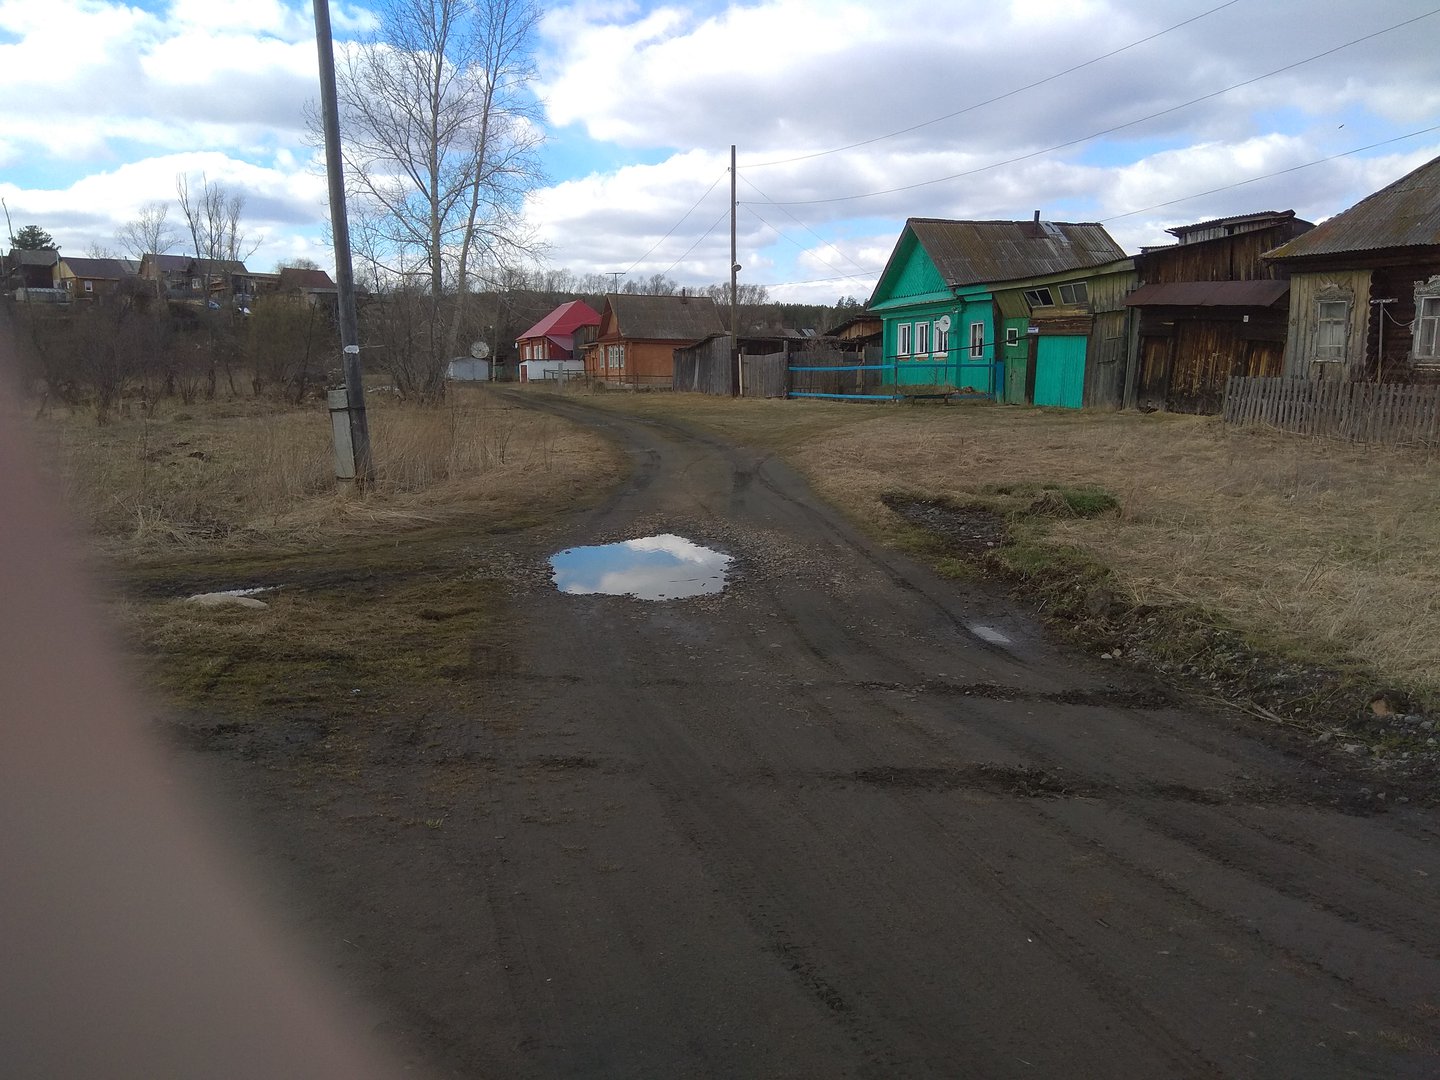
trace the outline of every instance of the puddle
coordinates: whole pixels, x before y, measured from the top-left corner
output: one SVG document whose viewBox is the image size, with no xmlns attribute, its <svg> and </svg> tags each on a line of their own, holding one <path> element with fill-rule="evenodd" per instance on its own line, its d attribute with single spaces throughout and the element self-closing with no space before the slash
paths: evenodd
<svg viewBox="0 0 1440 1080">
<path fill-rule="evenodd" d="M 1011 638 L 993 627 L 981 624 L 967 624 L 967 628 L 979 638 L 992 644 L 1003 646 L 1012 644 Z"/>
<path fill-rule="evenodd" d="M 567 549 L 551 557 L 552 576 L 557 589 L 566 594 L 624 595 L 646 600 L 666 600 L 714 594 L 725 589 L 727 571 L 733 557 L 701 546 L 676 535 L 665 534 L 611 544 Z"/>
</svg>

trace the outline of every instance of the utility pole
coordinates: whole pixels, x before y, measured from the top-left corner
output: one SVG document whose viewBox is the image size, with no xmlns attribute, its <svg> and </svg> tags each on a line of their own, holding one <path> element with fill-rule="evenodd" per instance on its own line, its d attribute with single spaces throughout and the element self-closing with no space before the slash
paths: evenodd
<svg viewBox="0 0 1440 1080">
<path fill-rule="evenodd" d="M 1384 339 L 1384 322 L 1387 315 L 1386 306 L 1396 302 L 1396 298 L 1370 299 L 1370 305 L 1376 309 L 1378 338 L 1375 382 L 1380 383 L 1383 377 L 1384 361 L 1383 343 Z"/>
<path fill-rule="evenodd" d="M 623 274 L 624 272 L 615 271 L 617 272 L 605 272 L 608 276 L 612 276 L 612 292 L 617 293 L 619 290 L 618 285 L 619 279 Z"/>
<path fill-rule="evenodd" d="M 740 360 L 738 337 L 738 317 L 737 276 L 741 268 L 738 263 L 737 240 L 737 188 L 736 147 L 733 143 L 730 150 L 731 196 L 730 237 L 730 255 L 731 259 L 730 276 L 730 318 L 731 358 L 739 397 L 744 398 L 744 382 L 743 365 Z"/>
<path fill-rule="evenodd" d="M 328 184 L 338 292 L 338 317 L 345 388 L 326 393 L 332 421 L 337 479 L 363 491 L 373 485 L 374 475 L 358 339 L 358 321 L 352 261 L 349 241 L 332 38 L 327 0 L 313 0 L 319 65 Z"/>
</svg>

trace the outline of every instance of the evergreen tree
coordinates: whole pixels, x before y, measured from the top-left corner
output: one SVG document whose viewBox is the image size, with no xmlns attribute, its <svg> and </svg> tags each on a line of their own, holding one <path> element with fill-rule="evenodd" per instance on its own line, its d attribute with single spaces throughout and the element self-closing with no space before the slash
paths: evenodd
<svg viewBox="0 0 1440 1080">
<path fill-rule="evenodd" d="M 13 247 L 20 250 L 59 250 L 52 236 L 37 225 L 32 224 L 25 226 L 17 233 L 11 237 Z"/>
</svg>

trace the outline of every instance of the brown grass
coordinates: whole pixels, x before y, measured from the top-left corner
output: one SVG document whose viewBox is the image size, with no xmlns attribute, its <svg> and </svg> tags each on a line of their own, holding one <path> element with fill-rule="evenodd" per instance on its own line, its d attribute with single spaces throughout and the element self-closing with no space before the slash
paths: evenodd
<svg viewBox="0 0 1440 1080">
<path fill-rule="evenodd" d="M 324 406 L 297 409 L 250 400 L 185 407 L 163 402 L 154 413 L 123 416 L 100 428 L 87 415 L 56 412 L 36 422 L 40 438 L 51 447 L 57 478 L 73 511 L 105 547 L 133 555 L 224 547 L 290 544 L 439 522 L 459 512 L 484 512 L 500 518 L 531 514 L 579 499 L 619 473 L 619 460 L 604 442 L 558 420 L 505 404 L 483 389 L 460 388 L 443 408 L 410 407 L 373 394 L 368 409 L 377 469 L 376 489 L 363 499 L 339 488 L 334 479 L 329 418 Z"/>
<path fill-rule="evenodd" d="M 786 453 L 808 476 L 818 491 L 883 537 L 902 533 L 896 517 L 878 501 L 886 491 L 905 490 L 964 501 L 992 499 L 995 487 L 1027 483 L 1101 487 L 1119 499 L 1119 514 L 1048 521 L 1046 543 L 1076 547 L 1112 569 L 1132 602 L 1185 602 L 1213 612 L 1249 635 L 1283 651 L 1356 659 L 1383 675 L 1440 691 L 1440 501 L 1433 453 L 1365 447 L 1225 426 L 1216 418 L 1157 414 L 1071 413 L 1000 406 L 881 406 L 754 402 L 676 395 L 604 399 L 615 407 L 668 413 Z"/>
</svg>

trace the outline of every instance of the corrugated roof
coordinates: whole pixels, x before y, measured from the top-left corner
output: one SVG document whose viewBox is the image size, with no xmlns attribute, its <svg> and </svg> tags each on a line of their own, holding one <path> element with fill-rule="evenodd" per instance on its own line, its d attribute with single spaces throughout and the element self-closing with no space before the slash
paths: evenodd
<svg viewBox="0 0 1440 1080">
<path fill-rule="evenodd" d="M 1099 223 L 1012 221 L 971 221 L 913 218 L 906 222 L 939 272 L 950 286 L 996 283 L 1090 267 L 1126 257 L 1124 252 Z"/>
<path fill-rule="evenodd" d="M 582 300 L 574 300 L 561 305 L 553 310 L 533 326 L 518 336 L 517 341 L 558 335 L 572 335 L 575 329 L 581 326 L 598 326 L 602 316 Z"/>
<path fill-rule="evenodd" d="M 187 271 L 193 259 L 191 256 L 149 253 L 142 256 L 142 261 L 149 260 L 151 265 L 159 272 L 167 273 Z"/>
<path fill-rule="evenodd" d="M 1440 157 L 1437 157 L 1343 212 L 1318 225 L 1314 229 L 1267 254 L 1265 258 L 1284 259 L 1401 247 L 1440 245 Z"/>
<path fill-rule="evenodd" d="M 725 326 L 716 303 L 708 297 L 666 295 L 610 294 L 605 301 L 614 313 L 620 333 L 624 338 L 694 342 L 711 334 L 725 332 Z"/>
<path fill-rule="evenodd" d="M 1235 226 L 1256 223 L 1268 224 L 1281 222 L 1295 217 L 1294 209 L 1285 211 L 1264 211 L 1218 218 L 1191 224 L 1174 226 L 1165 230 L 1169 234 L 1179 237 L 1188 232 L 1205 230 L 1225 226 Z"/>
<path fill-rule="evenodd" d="M 1194 307 L 1269 307 L 1288 295 L 1289 281 L 1265 280 L 1156 283 L 1144 285 L 1126 297 L 1123 303 L 1132 307 L 1155 306 Z"/>
</svg>

